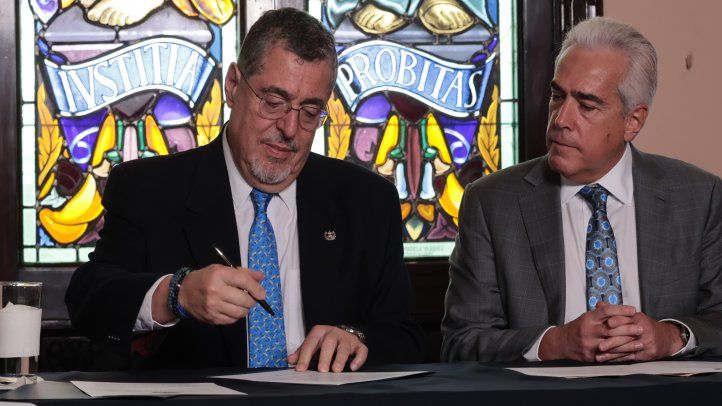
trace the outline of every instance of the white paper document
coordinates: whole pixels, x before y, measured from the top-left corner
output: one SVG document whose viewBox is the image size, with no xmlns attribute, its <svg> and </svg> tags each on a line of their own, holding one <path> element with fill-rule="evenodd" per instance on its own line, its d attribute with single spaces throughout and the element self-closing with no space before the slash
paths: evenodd
<svg viewBox="0 0 722 406">
<path fill-rule="evenodd" d="M 507 368 L 527 375 L 536 376 L 552 377 L 575 378 L 615 376 L 623 376 L 636 374 L 659 375 L 690 375 L 706 373 L 713 373 L 722 372 L 722 362 L 692 361 L 656 361 L 626 365 L 609 364 L 579 367 L 545 367 L 523 368 Z"/>
<path fill-rule="evenodd" d="M 318 385 L 339 385 L 391 379 L 416 375 L 427 373 L 427 371 L 376 372 L 345 372 L 341 373 L 310 371 L 298 372 L 291 368 L 289 369 L 267 372 L 217 376 L 211 378 L 217 378 L 243 380 L 258 382 L 299 384 Z"/>
<path fill-rule="evenodd" d="M 142 396 L 166 398 L 167 397 L 190 395 L 246 395 L 246 394 L 217 385 L 213 383 L 132 383 L 77 381 L 70 381 L 73 385 L 93 398 L 100 397 L 121 397 Z"/>
</svg>

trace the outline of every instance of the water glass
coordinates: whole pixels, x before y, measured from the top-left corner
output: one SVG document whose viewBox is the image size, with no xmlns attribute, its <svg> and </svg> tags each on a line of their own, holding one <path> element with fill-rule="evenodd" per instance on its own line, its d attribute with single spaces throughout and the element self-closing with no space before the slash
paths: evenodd
<svg viewBox="0 0 722 406">
<path fill-rule="evenodd" d="M 42 312 L 40 307 L 42 283 L 38 282 L 6 282 L 0 281 L 0 376 L 26 376 L 33 377 L 37 372 L 40 343 L 41 318 Z"/>
</svg>

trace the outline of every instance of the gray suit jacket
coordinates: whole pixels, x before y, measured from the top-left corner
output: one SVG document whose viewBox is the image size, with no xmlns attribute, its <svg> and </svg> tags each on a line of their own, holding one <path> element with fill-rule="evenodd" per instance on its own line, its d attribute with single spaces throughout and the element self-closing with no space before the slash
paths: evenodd
<svg viewBox="0 0 722 406">
<path fill-rule="evenodd" d="M 450 261 L 450 280 L 446 298 L 446 311 L 441 327 L 443 336 L 442 361 L 470 360 L 491 361 L 519 360 L 548 325 L 563 325 L 565 305 L 565 274 L 559 176 L 549 168 L 546 157 L 541 157 L 477 180 L 466 188 L 460 211 L 460 229 Z M 641 152 L 633 148 L 633 176 L 636 217 L 639 277 L 642 311 L 654 319 L 674 318 L 688 325 L 697 338 L 698 346 L 693 354 L 722 355 L 722 183 L 719 178 L 684 162 Z"/>
</svg>

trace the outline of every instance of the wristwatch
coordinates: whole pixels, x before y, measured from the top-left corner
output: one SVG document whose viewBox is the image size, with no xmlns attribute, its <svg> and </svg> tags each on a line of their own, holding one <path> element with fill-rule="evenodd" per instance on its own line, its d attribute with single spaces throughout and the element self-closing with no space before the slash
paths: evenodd
<svg viewBox="0 0 722 406">
<path fill-rule="evenodd" d="M 365 335 L 363 332 L 356 328 L 352 326 L 341 324 L 340 324 L 335 327 L 342 329 L 351 334 L 356 336 L 361 342 L 361 343 L 365 344 Z"/>
</svg>

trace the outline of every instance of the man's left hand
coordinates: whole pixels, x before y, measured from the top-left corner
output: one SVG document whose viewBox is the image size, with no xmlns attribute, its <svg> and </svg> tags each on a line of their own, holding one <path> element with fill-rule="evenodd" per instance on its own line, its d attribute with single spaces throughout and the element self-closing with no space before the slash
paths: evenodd
<svg viewBox="0 0 722 406">
<path fill-rule="evenodd" d="M 361 342 L 357 336 L 337 327 L 325 325 L 316 325 L 311 330 L 301 346 L 293 353 L 288 356 L 288 362 L 295 365 L 296 371 L 303 371 L 307 370 L 313 356 L 318 352 L 318 364 L 317 368 L 319 372 L 327 372 L 331 370 L 335 372 L 343 372 L 346 362 L 352 357 L 350 368 L 354 372 L 365 363 L 368 355 L 368 348 Z"/>
<path fill-rule="evenodd" d="M 596 357 L 596 362 L 615 361 L 621 362 L 628 361 L 646 361 L 664 358 L 673 354 L 683 348 L 683 343 L 680 336 L 679 330 L 673 323 L 655 321 L 641 311 L 630 317 L 633 324 L 642 330 L 637 339 L 612 348 L 608 347 L 617 340 L 613 335 L 599 344 L 600 353 Z M 609 332 L 614 334 L 613 329 Z"/>
</svg>

